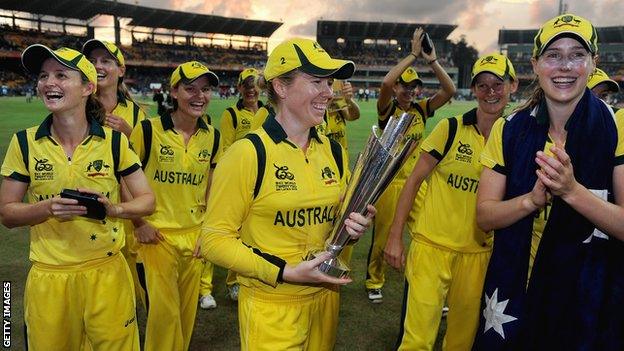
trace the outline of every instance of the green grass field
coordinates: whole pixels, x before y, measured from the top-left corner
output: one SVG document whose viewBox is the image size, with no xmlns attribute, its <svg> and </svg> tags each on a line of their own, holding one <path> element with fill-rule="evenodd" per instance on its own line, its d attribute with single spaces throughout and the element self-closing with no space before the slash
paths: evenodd
<svg viewBox="0 0 624 351">
<path fill-rule="evenodd" d="M 338 337 L 335 350 L 388 350 L 393 347 L 399 329 L 403 288 L 403 278 L 401 273 L 388 268 L 384 290 L 384 301 L 381 305 L 369 303 L 364 286 L 366 271 L 366 259 L 372 235 L 368 234 L 355 247 L 352 262 L 352 283 L 342 288 Z M 0 225 L 0 233 L 3 243 L 0 247 L 0 256 L 2 260 L 0 267 L 0 275 L 3 281 L 11 281 L 11 314 L 12 348 L 18 350 L 25 349 L 23 335 L 23 289 L 30 264 L 28 260 L 28 228 L 19 228 L 10 230 Z M 190 350 L 237 350 L 239 343 L 236 304 L 226 298 L 225 279 L 225 271 L 218 267 L 215 271 L 214 286 L 214 295 L 218 305 L 217 309 L 206 311 L 199 309 L 197 315 L 193 338 L 191 344 Z M 0 102 L 0 154 L 4 157 L 11 135 L 20 129 L 39 124 L 47 114 L 43 105 L 37 98 L 30 104 L 25 103 L 25 98 L 13 98 L 1 97 Z M 348 123 L 348 132 L 350 160 L 355 160 L 357 154 L 370 133 L 370 126 L 376 123 L 375 100 L 360 103 L 362 112 L 360 120 Z M 454 102 L 435 112 L 436 116 L 427 122 L 427 132 L 441 119 L 459 114 L 475 106 L 475 102 Z M 210 103 L 209 112 L 213 119 L 213 124 L 218 127 L 221 113 L 224 109 L 236 101 L 215 99 Z M 143 101 L 152 116 L 156 114 L 155 108 L 150 101 Z M 139 311 L 139 325 L 144 328 L 144 311 Z"/>
</svg>

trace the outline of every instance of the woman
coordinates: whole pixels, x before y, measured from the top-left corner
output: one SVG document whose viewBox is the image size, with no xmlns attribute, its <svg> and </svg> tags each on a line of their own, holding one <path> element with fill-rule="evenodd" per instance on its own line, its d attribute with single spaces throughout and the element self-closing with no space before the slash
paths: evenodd
<svg viewBox="0 0 624 351">
<path fill-rule="evenodd" d="M 141 121 L 145 119 L 145 113 L 131 97 L 123 81 L 126 68 L 123 54 L 114 43 L 92 39 L 84 43 L 81 51 L 95 67 L 97 74 L 97 98 L 102 104 L 106 112 L 104 124 L 109 127 L 122 133 L 129 138 L 133 128 Z M 134 235 L 134 230 L 131 221 L 124 221 L 124 228 L 126 235 L 126 244 L 122 250 L 132 273 L 136 297 L 143 302 L 143 307 L 147 307 L 144 288 L 144 271 L 142 263 L 137 263 L 137 253 L 138 243 Z M 124 191 L 125 187 L 122 186 L 122 200 L 128 200 L 128 193 Z"/>
<path fill-rule="evenodd" d="M 624 147 L 622 121 L 614 119 L 613 111 L 586 87 L 590 74 L 594 71 L 598 48 L 596 30 L 589 21 L 576 15 L 565 14 L 547 21 L 536 35 L 531 62 L 539 83 L 529 100 L 512 115 L 496 122 L 481 158 L 484 165 L 478 195 L 477 222 L 484 231 L 495 230 L 493 251 L 484 286 L 483 315 L 474 349 L 511 349 L 624 350 L 624 289 L 624 211 L 622 207 L 624 200 Z"/>
<path fill-rule="evenodd" d="M 377 107 L 379 125 L 383 128 L 391 116 L 401 116 L 405 111 L 415 116 L 407 136 L 413 138 L 419 144 L 424 134 L 426 119 L 434 115 L 436 110 L 448 102 L 453 96 L 456 90 L 452 80 L 437 60 L 436 50 L 432 47 L 431 53 L 425 53 L 422 49 L 423 32 L 422 28 L 418 28 L 414 33 L 412 41 L 412 51 L 386 74 L 382 82 Z M 385 281 L 383 252 L 390 226 L 394 217 L 398 197 L 405 181 L 418 159 L 420 152 L 416 151 L 405 163 L 402 169 L 376 203 L 377 207 L 381 209 L 375 219 L 373 238 L 369 252 L 367 265 L 368 269 L 365 284 L 370 302 L 375 303 L 382 303 L 383 296 L 381 290 Z M 421 92 L 423 84 L 415 69 L 411 66 L 419 56 L 423 58 L 433 71 L 440 83 L 440 88 L 432 97 L 413 101 Z M 414 218 L 422 198 L 414 204 L 411 217 Z"/>
<path fill-rule="evenodd" d="M 406 286 L 403 321 L 397 347 L 401 350 L 433 349 L 445 301 L 449 309 L 444 345 L 448 350 L 470 350 L 478 324 L 481 290 L 492 246 L 492 235 L 479 229 L 476 224 L 476 193 L 482 167 L 479 158 L 494 122 L 502 116 L 512 94 L 517 88 L 518 84 L 513 66 L 507 57 L 500 54 L 490 54 L 477 59 L 472 69 L 471 89 L 479 106 L 462 115 L 442 120 L 422 143 L 422 152 L 401 193 L 385 249 L 385 258 L 392 267 L 400 269 L 406 266 Z M 430 178 L 407 261 L 405 257 L 402 237 L 404 228 L 420 186 L 426 178 Z"/>
<path fill-rule="evenodd" d="M 290 39 L 278 45 L 269 56 L 264 73 L 268 84 L 268 97 L 278 114 L 269 116 L 263 127 L 232 145 L 215 170 L 213 192 L 210 197 L 201 242 L 201 255 L 217 264 L 237 272 L 240 286 L 238 311 L 242 350 L 332 350 L 336 336 L 340 285 L 350 282 L 348 278 L 333 278 L 319 271 L 316 266 L 329 257 L 327 253 L 311 261 L 303 261 L 309 251 L 324 247 L 347 177 L 346 153 L 338 144 L 317 133 L 315 126 L 321 123 L 332 94 L 329 78 L 347 79 L 355 70 L 353 62 L 331 58 L 316 42 L 306 39 Z M 345 222 L 352 238 L 359 238 L 368 226 L 375 209 L 369 205 L 367 218 L 354 212 Z"/>
<path fill-rule="evenodd" d="M 96 68 L 79 52 L 64 47 L 54 51 L 42 45 L 36 44 L 24 49 L 22 62 L 27 71 L 38 75 L 37 90 L 50 114 L 41 125 L 16 133 L 12 139 L 2 169 L 4 180 L 0 188 L 0 214 L 6 227 L 30 226 L 30 259 L 33 263 L 26 283 L 24 300 L 28 348 L 32 350 L 79 350 L 85 341 L 95 350 L 139 350 L 139 342 L 132 279 L 125 260 L 119 252 L 125 243 L 121 218 L 134 218 L 152 213 L 154 206 L 154 196 L 125 135 L 102 126 L 103 111 L 95 96 L 97 77 Z M 106 210 L 106 218 L 102 220 L 86 219 L 87 209 L 76 200 L 58 196 L 65 189 L 75 189 L 87 193 L 95 194 Z M 125 182 L 132 197 L 131 201 L 119 202 L 119 179 Z M 29 203 L 21 203 L 26 194 Z"/>
<path fill-rule="evenodd" d="M 156 194 L 156 209 L 153 215 L 134 221 L 138 238 L 143 238 L 137 253 L 144 263 L 149 303 L 144 350 L 188 350 L 195 318 L 202 266 L 202 261 L 192 255 L 200 232 L 210 186 L 211 173 L 220 154 L 220 132 L 207 124 L 202 117 L 210 101 L 213 88 L 218 86 L 218 77 L 200 62 L 192 61 L 179 65 L 172 73 L 170 83 L 174 110 L 157 118 L 147 119 L 134 129 L 130 139 L 141 161 L 150 183 Z"/>
</svg>

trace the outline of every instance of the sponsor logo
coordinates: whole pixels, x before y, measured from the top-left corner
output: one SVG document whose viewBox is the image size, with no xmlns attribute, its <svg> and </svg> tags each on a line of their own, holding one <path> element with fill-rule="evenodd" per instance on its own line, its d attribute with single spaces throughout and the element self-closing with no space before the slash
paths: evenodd
<svg viewBox="0 0 624 351">
<path fill-rule="evenodd" d="M 276 179 L 275 183 L 276 187 L 276 191 L 284 191 L 297 190 L 297 185 L 295 181 L 295 175 L 291 172 L 289 170 L 288 166 L 280 166 L 273 164 L 275 168 L 275 175 L 274 173 Z"/>
<path fill-rule="evenodd" d="M 135 321 L 135 317 L 133 315 L 133 317 L 129 319 L 125 322 L 124 327 L 126 328 Z"/>
<path fill-rule="evenodd" d="M 87 176 L 91 177 L 102 176 L 106 176 L 109 174 L 108 171 L 110 168 L 110 166 L 106 164 L 103 160 L 99 159 L 98 160 L 92 161 L 88 164 L 86 168 Z"/>
<path fill-rule="evenodd" d="M 476 193 L 479 185 L 479 180 L 472 178 L 459 175 L 454 175 L 456 174 L 451 173 L 447 180 L 447 185 L 458 190 L 467 192 Z"/>
<path fill-rule="evenodd" d="M 285 210 L 277 210 L 274 220 L 274 226 L 302 227 L 327 223 L 332 223 L 335 219 L 334 205 L 330 206 L 320 206 L 308 208 Z"/>
<path fill-rule="evenodd" d="M 321 174 L 322 180 L 323 180 L 325 185 L 330 185 L 334 183 L 337 183 L 337 181 L 334 177 L 336 173 L 332 171 L 330 167 L 326 166 L 321 170 Z"/>
<path fill-rule="evenodd" d="M 49 163 L 50 161 L 46 158 L 38 159 L 33 157 L 35 161 L 34 170 L 34 176 L 35 180 L 53 180 L 54 178 L 53 164 Z"/>
<path fill-rule="evenodd" d="M 406 139 L 412 139 L 417 143 L 419 143 L 422 138 L 422 133 L 420 132 L 415 132 L 417 133 L 413 133 L 406 135 Z"/>
<path fill-rule="evenodd" d="M 211 154 L 207 149 L 202 149 L 198 154 L 198 162 L 202 163 L 206 162 L 210 162 L 210 158 Z"/>
<path fill-rule="evenodd" d="M 249 119 L 243 118 L 241 120 L 241 124 L 247 126 L 251 125 L 251 121 Z"/>
<path fill-rule="evenodd" d="M 174 161 L 174 151 L 171 145 L 164 145 L 160 144 L 160 149 L 159 154 L 160 152 L 159 158 L 159 162 L 170 163 Z"/>
<path fill-rule="evenodd" d="M 465 144 L 460 141 L 458 141 L 459 145 L 457 149 L 457 153 L 455 155 L 455 160 L 462 162 L 469 163 L 473 162 L 472 161 L 473 150 L 471 149 L 471 145 L 467 143 Z"/>
</svg>

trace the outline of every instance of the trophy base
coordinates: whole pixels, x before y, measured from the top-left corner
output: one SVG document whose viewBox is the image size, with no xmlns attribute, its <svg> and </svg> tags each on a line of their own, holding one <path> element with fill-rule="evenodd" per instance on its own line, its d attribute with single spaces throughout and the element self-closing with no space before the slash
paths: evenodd
<svg viewBox="0 0 624 351">
<path fill-rule="evenodd" d="M 330 276 L 338 278 L 348 278 L 350 271 L 350 267 L 339 258 L 335 257 L 324 261 L 317 267 L 320 271 Z M 310 260 L 315 259 L 318 255 L 324 251 L 319 250 L 317 251 L 310 252 L 306 258 L 306 260 Z"/>
</svg>

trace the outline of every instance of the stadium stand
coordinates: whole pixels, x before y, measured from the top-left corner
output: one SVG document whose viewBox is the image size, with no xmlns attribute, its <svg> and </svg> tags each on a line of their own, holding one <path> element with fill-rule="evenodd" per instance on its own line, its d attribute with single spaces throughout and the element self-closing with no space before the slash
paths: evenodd
<svg viewBox="0 0 624 351">
<path fill-rule="evenodd" d="M 65 46 L 79 49 L 85 41 L 94 37 L 95 30 L 90 23 L 98 15 L 110 15 L 114 17 L 116 43 L 120 43 L 121 32 L 126 31 L 131 37 L 131 45 L 120 45 L 126 57 L 128 72 L 125 82 L 136 91 L 146 91 L 152 83 L 166 83 L 172 69 L 182 62 L 194 59 L 204 62 L 220 76 L 223 90 L 227 90 L 234 82 L 239 72 L 247 66 L 262 67 L 266 59 L 268 39 L 283 23 L 277 22 L 232 18 L 160 9 L 104 0 L 63 0 L 50 7 L 49 1 L 41 0 L 18 1 L 0 0 L 0 10 L 6 10 L 0 14 L 8 23 L 0 25 L 0 86 L 8 86 L 11 93 L 20 94 L 28 79 L 19 62 L 21 50 L 34 43 L 40 43 L 53 47 Z M 130 18 L 130 22 L 122 27 L 117 17 Z"/>
</svg>

